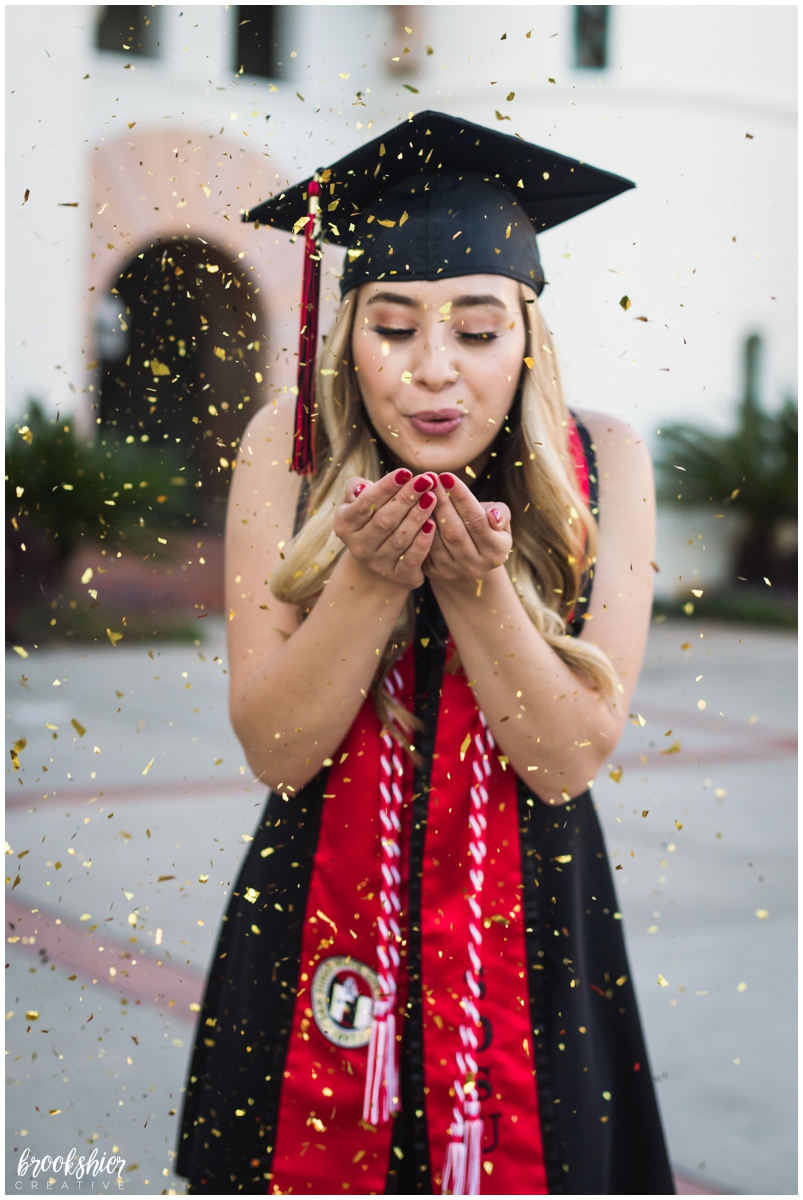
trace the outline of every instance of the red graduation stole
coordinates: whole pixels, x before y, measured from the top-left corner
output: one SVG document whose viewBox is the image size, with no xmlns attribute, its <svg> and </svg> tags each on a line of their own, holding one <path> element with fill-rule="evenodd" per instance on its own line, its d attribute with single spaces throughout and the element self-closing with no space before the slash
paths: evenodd
<svg viewBox="0 0 803 1200">
<path fill-rule="evenodd" d="M 306 906 L 294 1013 L 284 1070 L 269 1192 L 273 1194 L 381 1194 L 385 1190 L 393 1132 L 392 1121 L 373 1128 L 362 1119 L 372 1007 L 378 994 L 377 923 L 381 877 L 379 804 L 381 728 L 372 699 L 367 700 L 337 753 L 327 779 L 319 838 Z M 479 1004 L 485 1036 L 477 1055 L 484 1130 L 482 1186 L 488 1194 L 548 1194 L 539 1116 L 526 968 L 516 776 L 497 754 L 492 757 L 488 791 L 482 960 L 484 993 Z M 421 961 L 426 1118 L 434 1189 L 439 1191 L 454 1102 L 454 1056 L 461 1022 L 469 917 L 465 901 L 470 760 L 457 752 L 477 726 L 477 706 L 463 671 L 444 673 L 432 766 L 421 887 Z M 397 1039 L 403 1038 L 407 998 L 405 930 L 408 916 L 411 762 L 405 755 L 401 838 L 401 930 Z M 568 445 L 582 495 L 588 497 L 588 472 L 579 435 L 570 421 Z M 403 683 L 399 700 L 413 710 L 414 667 L 412 646 L 397 666 Z"/>
</svg>

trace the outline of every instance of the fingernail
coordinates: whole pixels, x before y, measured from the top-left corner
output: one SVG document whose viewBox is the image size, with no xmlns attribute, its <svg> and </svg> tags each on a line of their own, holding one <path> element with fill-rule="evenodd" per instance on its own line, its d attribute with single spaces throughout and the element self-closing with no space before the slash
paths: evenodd
<svg viewBox="0 0 803 1200">
<path fill-rule="evenodd" d="M 442 473 L 440 476 L 440 480 L 445 489 L 451 490 L 455 485 L 455 477 L 449 473 Z"/>
<path fill-rule="evenodd" d="M 433 520 L 427 520 L 421 527 L 423 533 L 427 534 L 431 533 L 435 526 Z"/>
<path fill-rule="evenodd" d="M 412 472 L 407 469 L 401 469 L 396 472 L 394 479 L 395 483 L 400 486 L 409 481 L 412 477 Z"/>
<path fill-rule="evenodd" d="M 433 486 L 431 481 L 428 476 L 422 475 L 415 480 L 413 484 L 414 490 L 418 493 L 426 492 Z"/>
<path fill-rule="evenodd" d="M 501 523 L 502 517 L 500 512 L 497 508 L 493 508 L 489 511 L 494 518 L 497 524 Z"/>
<path fill-rule="evenodd" d="M 358 484 L 354 490 L 354 494 L 355 498 L 365 489 L 366 485 L 362 484 Z"/>
<path fill-rule="evenodd" d="M 426 493 L 421 498 L 419 502 L 419 507 L 426 511 L 435 503 L 435 497 L 430 493 Z"/>
<path fill-rule="evenodd" d="M 436 473 L 432 472 L 424 472 L 432 481 L 433 487 L 437 487 L 438 481 L 438 477 Z"/>
</svg>

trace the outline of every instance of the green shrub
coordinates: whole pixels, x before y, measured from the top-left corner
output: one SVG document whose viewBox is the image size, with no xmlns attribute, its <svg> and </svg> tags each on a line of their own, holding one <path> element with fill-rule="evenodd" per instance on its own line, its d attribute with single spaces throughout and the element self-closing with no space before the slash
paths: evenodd
<svg viewBox="0 0 803 1200">
<path fill-rule="evenodd" d="M 797 557 L 795 527 L 797 512 L 798 411 L 796 401 L 787 397 L 777 413 L 766 412 L 759 401 L 756 384 L 761 340 L 754 334 L 746 340 L 744 393 L 737 410 L 736 428 L 723 435 L 689 423 L 669 424 L 661 430 L 660 448 L 656 460 L 659 500 L 671 505 L 715 503 L 718 509 L 731 504 L 747 518 L 735 553 L 734 576 L 755 585 L 766 575 L 774 585 L 796 593 L 797 581 Z"/>
<path fill-rule="evenodd" d="M 144 526 L 149 529 L 173 527 L 192 515 L 196 503 L 190 469 L 176 448 L 117 442 L 109 430 L 99 427 L 93 438 L 78 435 L 73 418 L 49 419 L 38 402 L 32 401 L 24 423 L 16 424 L 6 437 L 6 511 L 23 539 L 26 533 L 46 542 L 50 556 L 57 563 L 63 563 L 81 538 L 107 538 Z"/>
</svg>

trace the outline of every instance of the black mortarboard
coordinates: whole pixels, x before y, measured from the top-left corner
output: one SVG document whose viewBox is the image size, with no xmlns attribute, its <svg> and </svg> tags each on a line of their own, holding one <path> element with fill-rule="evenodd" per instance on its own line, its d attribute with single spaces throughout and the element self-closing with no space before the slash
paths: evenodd
<svg viewBox="0 0 803 1200">
<path fill-rule="evenodd" d="M 313 470 L 310 455 L 315 342 L 317 338 L 317 295 L 321 240 L 348 247 L 340 293 L 367 282 L 388 278 L 413 281 L 476 274 L 501 274 L 529 285 L 540 295 L 545 282 L 534 236 L 634 186 L 633 182 L 510 136 L 440 113 L 423 111 L 303 182 L 250 210 L 242 219 L 305 233 L 306 247 L 299 358 L 298 424 L 294 470 Z"/>
</svg>

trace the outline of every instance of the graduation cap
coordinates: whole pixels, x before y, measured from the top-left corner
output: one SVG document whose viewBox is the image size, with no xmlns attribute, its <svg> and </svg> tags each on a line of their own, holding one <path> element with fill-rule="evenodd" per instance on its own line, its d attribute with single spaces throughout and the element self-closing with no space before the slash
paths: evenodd
<svg viewBox="0 0 803 1200">
<path fill-rule="evenodd" d="M 243 220 L 305 234 L 305 251 L 298 372 L 297 424 L 292 469 L 304 475 L 314 471 L 311 424 L 314 396 L 314 362 L 317 337 L 321 241 L 347 247 L 340 295 L 361 284 L 386 279 L 417 281 L 477 274 L 499 274 L 529 285 L 539 296 L 545 284 L 536 242 L 536 235 L 635 186 L 631 181 L 510 136 L 442 113 L 426 111 L 413 116 L 299 184 L 243 214 Z"/>
</svg>

